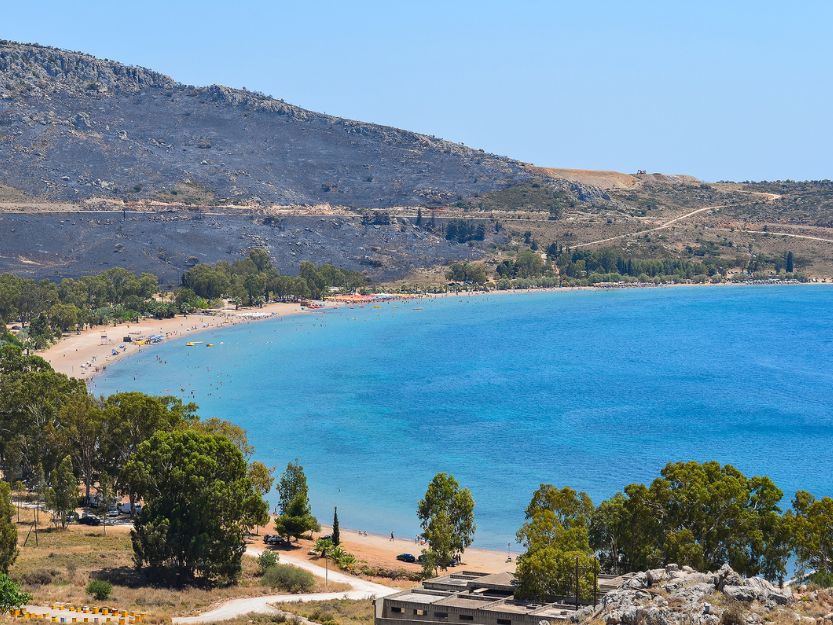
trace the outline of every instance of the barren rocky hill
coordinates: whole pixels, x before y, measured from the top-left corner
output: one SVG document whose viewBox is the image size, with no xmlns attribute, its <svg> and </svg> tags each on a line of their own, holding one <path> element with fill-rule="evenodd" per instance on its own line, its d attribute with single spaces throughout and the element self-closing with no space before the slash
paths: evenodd
<svg viewBox="0 0 833 625">
<path fill-rule="evenodd" d="M 356 207 L 439 204 L 504 187 L 532 177 L 520 162 L 417 133 L 315 113 L 260 94 L 218 86 L 190 87 L 154 71 L 53 48 L 2 41 L 0 45 L 0 160 L 5 164 L 0 182 L 35 197 L 69 201 L 93 197 L 169 199 L 211 204 L 221 202 L 296 204 L 326 203 Z"/>
<path fill-rule="evenodd" d="M 117 265 L 158 273 L 171 282 L 193 262 L 233 259 L 254 245 L 266 246 L 282 270 L 292 272 L 301 258 L 365 270 L 372 279 L 386 280 L 426 274 L 442 277 L 437 267 L 460 259 L 484 259 L 491 266 L 525 246 L 544 249 L 553 242 L 582 252 L 607 248 L 625 257 L 711 259 L 731 267 L 756 267 L 793 253 L 799 270 L 815 278 L 833 278 L 833 182 L 707 183 L 686 176 L 537 167 L 422 134 L 315 113 L 261 94 L 219 86 L 192 87 L 157 72 L 49 47 L 0 41 L 0 270 L 47 278 L 96 272 Z M 443 223 L 462 218 L 484 233 L 475 240 L 446 240 Z M 431 226 L 419 228 L 418 209 Z"/>
</svg>

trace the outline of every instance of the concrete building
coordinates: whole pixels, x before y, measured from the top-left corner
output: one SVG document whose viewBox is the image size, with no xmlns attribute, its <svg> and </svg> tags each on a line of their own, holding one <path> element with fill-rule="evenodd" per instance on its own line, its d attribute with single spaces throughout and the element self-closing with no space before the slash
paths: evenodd
<svg viewBox="0 0 833 625">
<path fill-rule="evenodd" d="M 375 600 L 375 625 L 542 625 L 546 623 L 568 621 L 576 606 L 575 597 L 561 597 L 558 601 L 544 604 L 514 600 L 514 575 L 509 573 L 488 574 L 468 571 L 442 576 L 426 581 L 419 587 Z M 598 599 L 611 589 L 619 586 L 623 578 L 600 574 Z"/>
</svg>

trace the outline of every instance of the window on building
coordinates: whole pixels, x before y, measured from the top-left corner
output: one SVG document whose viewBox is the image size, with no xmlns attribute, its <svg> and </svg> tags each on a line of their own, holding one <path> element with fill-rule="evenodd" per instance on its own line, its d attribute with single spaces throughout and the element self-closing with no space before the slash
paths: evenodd
<svg viewBox="0 0 833 625">
<path fill-rule="evenodd" d="M 497 625 L 511 625 L 511 619 L 506 619 L 498 618 L 497 621 Z"/>
<path fill-rule="evenodd" d="M 419 616 L 425 616 L 426 614 L 426 610 L 424 609 L 414 609 L 413 611 L 414 615 Z"/>
<path fill-rule="evenodd" d="M 448 618 L 448 613 L 446 612 L 435 612 L 434 614 L 435 618 L 444 618 L 442 619 Z"/>
<path fill-rule="evenodd" d="M 400 614 L 403 613 L 403 608 L 398 606 L 392 606 L 391 608 L 391 612 L 394 613 Z"/>
<path fill-rule="evenodd" d="M 474 619 L 473 615 L 465 614 L 460 614 L 459 616 L 459 620 L 464 621 L 473 621 Z"/>
</svg>

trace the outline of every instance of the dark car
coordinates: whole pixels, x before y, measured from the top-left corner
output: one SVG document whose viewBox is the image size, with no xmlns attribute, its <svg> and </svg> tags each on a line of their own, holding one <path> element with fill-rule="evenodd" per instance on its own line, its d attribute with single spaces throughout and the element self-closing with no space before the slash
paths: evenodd
<svg viewBox="0 0 833 625">
<path fill-rule="evenodd" d="M 268 545 L 277 546 L 288 546 L 289 542 L 284 538 L 278 535 L 266 534 L 264 537 L 263 542 Z"/>
<path fill-rule="evenodd" d="M 417 558 L 413 554 L 407 553 L 396 555 L 396 559 L 400 561 L 409 563 L 413 563 L 417 562 Z"/>
<path fill-rule="evenodd" d="M 81 524 L 93 526 L 97 526 L 101 525 L 101 520 L 99 517 L 92 515 L 84 515 L 78 519 L 78 523 Z"/>
</svg>

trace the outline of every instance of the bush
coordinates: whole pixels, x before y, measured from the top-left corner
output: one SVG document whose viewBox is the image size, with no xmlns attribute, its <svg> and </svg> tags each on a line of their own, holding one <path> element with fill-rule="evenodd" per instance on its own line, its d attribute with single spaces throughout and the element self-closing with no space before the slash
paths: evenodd
<svg viewBox="0 0 833 625">
<path fill-rule="evenodd" d="M 105 600 L 109 598 L 112 592 L 112 585 L 110 582 L 103 580 L 91 580 L 86 587 L 86 592 L 91 595 L 97 600 Z"/>
<path fill-rule="evenodd" d="M 266 550 L 257 557 L 257 561 L 259 568 L 259 573 L 262 577 L 268 569 L 277 565 L 279 561 L 279 556 L 275 552 Z"/>
<path fill-rule="evenodd" d="M 265 571 L 263 577 L 263 583 L 269 587 L 285 590 L 294 593 L 306 592 L 312 590 L 315 585 L 315 579 L 312 574 L 299 568 L 290 565 L 282 564 L 276 564 Z"/>
<path fill-rule="evenodd" d="M 6 574 L 0 573 L 0 615 L 22 606 L 29 602 L 32 597 L 28 594 L 20 591 L 19 586 L 9 577 Z"/>
<path fill-rule="evenodd" d="M 22 580 L 26 585 L 37 586 L 49 585 L 53 579 L 53 572 L 43 569 L 36 569 L 36 570 L 24 573 L 22 576 Z"/>
<path fill-rule="evenodd" d="M 808 576 L 808 581 L 811 583 L 822 588 L 829 588 L 833 587 L 833 573 L 825 571 L 817 571 Z"/>
<path fill-rule="evenodd" d="M 746 620 L 745 611 L 739 602 L 733 601 L 726 606 L 721 616 L 720 625 L 746 625 Z"/>
</svg>

